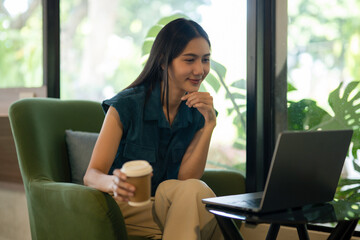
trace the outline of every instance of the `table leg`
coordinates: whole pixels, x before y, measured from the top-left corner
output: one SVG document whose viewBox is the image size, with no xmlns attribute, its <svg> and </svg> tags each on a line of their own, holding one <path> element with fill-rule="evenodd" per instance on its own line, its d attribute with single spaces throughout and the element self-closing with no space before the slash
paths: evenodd
<svg viewBox="0 0 360 240">
<path fill-rule="evenodd" d="M 346 240 L 350 240 L 356 227 L 358 223 L 358 218 L 357 220 L 347 221 L 340 221 L 334 229 L 331 234 L 328 238 L 328 240 L 339 240 L 337 239 Z"/>
<path fill-rule="evenodd" d="M 244 240 L 236 225 L 232 219 L 230 218 L 222 217 L 215 214 L 215 217 L 218 223 L 223 235 L 225 240 Z"/>
<path fill-rule="evenodd" d="M 280 228 L 280 224 L 276 224 L 272 223 L 269 228 L 266 238 L 266 240 L 274 240 L 276 239 Z"/>
<path fill-rule="evenodd" d="M 300 224 L 295 227 L 297 227 L 298 235 L 300 240 L 310 240 L 307 229 L 306 224 Z"/>
</svg>

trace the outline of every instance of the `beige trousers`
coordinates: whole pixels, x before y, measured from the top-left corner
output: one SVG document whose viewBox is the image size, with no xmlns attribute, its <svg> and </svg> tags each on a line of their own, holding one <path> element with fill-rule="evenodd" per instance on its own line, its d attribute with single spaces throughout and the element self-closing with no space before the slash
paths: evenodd
<svg viewBox="0 0 360 240">
<path fill-rule="evenodd" d="M 149 205 L 141 207 L 132 207 L 125 203 L 118 203 L 124 217 L 128 233 L 130 235 L 147 237 L 151 239 L 176 240 L 198 240 L 202 239 L 211 240 L 219 240 L 223 239 L 221 232 L 213 215 L 206 210 L 204 205 L 201 201 L 203 198 L 214 197 L 215 195 L 209 187 L 202 181 L 194 179 L 184 180 L 185 181 L 175 180 L 167 180 L 160 184 L 155 196 Z"/>
</svg>

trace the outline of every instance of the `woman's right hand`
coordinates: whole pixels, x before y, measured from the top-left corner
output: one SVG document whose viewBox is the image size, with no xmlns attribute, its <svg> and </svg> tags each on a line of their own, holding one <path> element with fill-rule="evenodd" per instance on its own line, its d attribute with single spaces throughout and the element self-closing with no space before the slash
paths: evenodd
<svg viewBox="0 0 360 240">
<path fill-rule="evenodd" d="M 112 183 L 113 196 L 116 201 L 124 202 L 128 202 L 130 197 L 134 196 L 135 190 L 136 190 L 134 186 L 126 182 L 127 178 L 126 174 L 120 171 L 120 169 L 115 169 L 113 172 L 113 185 Z"/>
</svg>

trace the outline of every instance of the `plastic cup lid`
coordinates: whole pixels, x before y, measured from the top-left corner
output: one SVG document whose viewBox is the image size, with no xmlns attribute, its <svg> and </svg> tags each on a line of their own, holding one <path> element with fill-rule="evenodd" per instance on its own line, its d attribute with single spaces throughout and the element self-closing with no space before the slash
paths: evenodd
<svg viewBox="0 0 360 240">
<path fill-rule="evenodd" d="M 134 177 L 143 176 L 149 174 L 153 171 L 152 167 L 147 161 L 143 160 L 134 160 L 132 161 L 127 162 L 122 166 L 121 171 L 123 172 L 129 177 Z"/>
</svg>

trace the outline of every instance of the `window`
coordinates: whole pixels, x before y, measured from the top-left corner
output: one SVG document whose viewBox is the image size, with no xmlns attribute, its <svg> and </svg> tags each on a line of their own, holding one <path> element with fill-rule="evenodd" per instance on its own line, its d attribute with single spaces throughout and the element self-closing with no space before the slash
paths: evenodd
<svg viewBox="0 0 360 240">
<path fill-rule="evenodd" d="M 43 79 L 43 54 L 42 39 L 43 35 L 42 26 L 42 5 L 40 0 L 0 0 L 0 116 L 7 116 L 9 107 L 11 103 L 21 98 L 28 97 L 42 97 L 46 96 L 46 90 Z"/>
<path fill-rule="evenodd" d="M 0 82 L 0 88 L 29 87 L 40 87 L 43 85 L 42 68 L 42 11 L 41 2 L 38 0 L 29 1 L 25 0 L 2 0 L 0 3 Z"/>
<path fill-rule="evenodd" d="M 195 0 L 179 1 L 175 0 L 133 1 L 120 1 L 115 0 L 101 1 L 64 1 L 60 1 L 61 31 L 61 99 L 89 99 L 100 101 L 110 97 L 130 84 L 141 71 L 143 62 L 142 45 L 148 30 L 163 17 L 172 16 L 175 12 L 184 14 L 202 25 L 209 35 L 212 45 L 212 61 L 221 64 L 214 66 L 212 72 L 216 79 L 211 79 L 203 85 L 214 97 L 215 107 L 219 113 L 217 127 L 213 134 L 208 167 L 239 169 L 245 171 L 245 159 L 246 133 L 245 122 L 246 100 L 246 9 L 246 1 L 230 0 Z"/>
<path fill-rule="evenodd" d="M 344 186 L 337 193 L 336 197 L 360 201 L 359 189 L 360 183 L 359 179 L 360 173 L 359 161 L 360 147 L 359 141 L 360 121 L 359 113 L 360 103 L 360 11 L 360 1 L 326 1 L 318 0 L 312 1 L 298 0 L 296 1 L 288 1 L 288 13 L 289 17 L 288 36 L 288 123 L 289 129 L 300 130 L 353 128 L 354 132 L 353 138 L 343 172 L 342 178 L 348 180 L 341 180 L 340 184 Z M 347 192 L 343 191 L 348 188 Z"/>
</svg>

